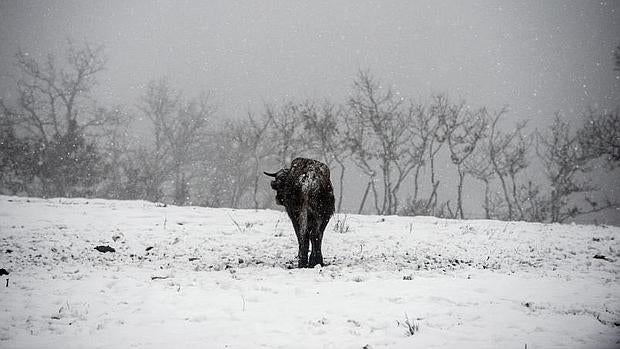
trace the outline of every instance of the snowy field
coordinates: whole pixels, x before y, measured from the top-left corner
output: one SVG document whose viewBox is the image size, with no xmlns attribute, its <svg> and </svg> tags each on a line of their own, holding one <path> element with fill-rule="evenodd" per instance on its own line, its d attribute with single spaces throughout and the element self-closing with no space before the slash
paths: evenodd
<svg viewBox="0 0 620 349">
<path fill-rule="evenodd" d="M 328 266 L 302 270 L 292 269 L 297 246 L 291 224 L 283 212 L 162 206 L 150 202 L 73 199 L 34 199 L 0 196 L 0 267 L 11 273 L 0 280 L 0 348 L 451 348 L 620 348 L 620 228 L 604 226 L 540 224 L 476 220 L 464 221 L 419 217 L 336 215 L 326 230 L 323 251 Z M 111 246 L 116 252 L 100 253 L 95 246 Z"/>
</svg>

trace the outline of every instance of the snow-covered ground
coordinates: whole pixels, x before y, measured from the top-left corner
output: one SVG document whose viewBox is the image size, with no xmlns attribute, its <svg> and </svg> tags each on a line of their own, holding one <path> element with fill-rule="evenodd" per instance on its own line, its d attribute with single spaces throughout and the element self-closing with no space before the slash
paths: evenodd
<svg viewBox="0 0 620 349">
<path fill-rule="evenodd" d="M 336 215 L 326 230 L 323 251 L 328 267 L 301 270 L 291 269 L 297 246 L 291 224 L 283 212 L 163 206 L 148 202 L 75 199 L 38 199 L 0 196 L 0 267 L 11 273 L 0 280 L 0 348 L 280 348 L 616 348 L 620 346 L 620 231 L 619 227 L 487 221 L 464 221 L 419 217 Z M 114 248 L 115 253 L 102 253 L 93 248 L 102 245 Z M 417 328 L 411 336 L 408 324 Z"/>
</svg>

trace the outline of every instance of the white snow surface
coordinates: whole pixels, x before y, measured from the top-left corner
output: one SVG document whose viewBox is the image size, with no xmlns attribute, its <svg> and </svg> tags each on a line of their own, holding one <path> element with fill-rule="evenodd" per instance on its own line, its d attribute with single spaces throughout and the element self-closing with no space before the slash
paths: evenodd
<svg viewBox="0 0 620 349">
<path fill-rule="evenodd" d="M 284 212 L 269 210 L 241 210 L 167 206 L 141 201 L 115 201 L 92 199 L 42 199 L 0 196 L 0 266 L 11 274 L 0 279 L 0 348 L 449 348 L 620 348 L 620 228 L 606 226 L 541 224 L 479 220 L 449 220 L 426 217 L 335 215 L 324 233 L 323 252 L 327 266 L 310 269 L 294 269 L 297 245 L 290 221 Z M 93 249 L 100 245 L 114 247 L 115 253 L 103 253 Z M 411 336 L 407 322 L 418 329 Z"/>
</svg>

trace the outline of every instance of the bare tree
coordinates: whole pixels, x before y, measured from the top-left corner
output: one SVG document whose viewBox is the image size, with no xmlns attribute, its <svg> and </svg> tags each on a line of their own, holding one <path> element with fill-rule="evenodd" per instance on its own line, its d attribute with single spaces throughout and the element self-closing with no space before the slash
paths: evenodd
<svg viewBox="0 0 620 349">
<path fill-rule="evenodd" d="M 142 166 L 136 169 L 137 172 L 141 168 L 145 170 L 145 176 L 133 176 L 143 178 L 145 182 L 145 199 L 152 201 L 159 201 L 163 199 L 162 185 L 166 180 L 172 168 L 170 159 L 171 155 L 171 147 L 169 146 L 165 130 L 174 118 L 174 114 L 178 106 L 180 97 L 173 91 L 166 79 L 161 79 L 158 81 L 151 81 L 147 86 L 145 93 L 140 100 L 139 108 L 143 114 L 151 122 L 153 142 L 152 147 L 147 147 L 139 150 L 137 154 L 141 155 L 139 158 Z M 146 149 L 152 149 L 151 153 Z"/>
<path fill-rule="evenodd" d="M 307 148 L 321 158 L 330 167 L 335 162 L 339 168 L 338 192 L 337 206 L 336 210 L 340 213 L 343 198 L 344 184 L 344 179 L 346 168 L 346 161 L 349 155 L 347 146 L 342 140 L 344 111 L 339 107 L 327 101 L 319 105 L 307 100 L 300 108 L 303 117 L 304 127 L 306 134 L 305 140 Z"/>
<path fill-rule="evenodd" d="M 87 43 L 78 47 L 69 42 L 65 60 L 57 60 L 54 55 L 48 54 L 44 60 L 37 60 L 21 50 L 16 56 L 16 65 L 19 71 L 16 87 L 17 96 L 15 102 L 0 100 L 0 109 L 2 113 L 19 135 L 29 140 L 33 147 L 31 156 L 38 159 L 32 170 L 41 186 L 41 190 L 32 194 L 69 196 L 76 195 L 92 195 L 92 186 L 96 181 L 99 172 L 96 146 L 92 139 L 87 139 L 91 132 L 98 133 L 103 125 L 113 121 L 114 114 L 97 112 L 96 104 L 91 95 L 93 89 L 96 84 L 96 75 L 104 69 L 105 61 L 102 47 L 93 47 Z"/>
<path fill-rule="evenodd" d="M 183 205 L 189 197 L 188 184 L 190 174 L 189 167 L 201 152 L 200 149 L 207 134 L 208 121 L 215 110 L 209 94 L 203 94 L 194 99 L 186 100 L 181 93 L 173 90 L 167 80 L 161 79 L 157 81 L 151 81 L 148 85 L 145 93 L 141 100 L 140 108 L 143 113 L 152 123 L 154 139 L 153 148 L 153 158 L 155 171 L 153 180 L 161 185 L 170 175 L 173 179 L 174 187 L 174 204 Z M 147 196 L 151 198 L 157 198 L 156 191 Z"/>
<path fill-rule="evenodd" d="M 492 164 L 489 160 L 489 150 L 488 145 L 483 142 L 476 147 L 476 148 L 469 158 L 466 159 L 463 163 L 464 170 L 473 177 L 483 182 L 485 190 L 483 207 L 486 219 L 497 218 L 498 208 L 497 200 L 494 200 L 491 189 L 492 181 L 495 177 L 495 173 Z"/>
<path fill-rule="evenodd" d="M 31 155 L 36 152 L 31 143 L 17 136 L 14 129 L 2 113 L 0 119 L 2 122 L 0 125 L 0 193 L 12 195 L 16 195 L 31 194 L 30 184 L 34 181 L 35 172 L 31 170 L 37 167 L 37 160 Z"/>
<path fill-rule="evenodd" d="M 179 105 L 176 118 L 166 128 L 166 134 L 171 150 L 173 171 L 175 188 L 174 195 L 174 203 L 178 205 L 183 205 L 190 198 L 189 187 L 189 181 L 194 171 L 192 167 L 200 157 L 204 143 L 204 138 L 208 136 L 207 131 L 208 123 L 215 111 L 210 95 L 206 94 L 202 94 L 197 98 L 186 101 L 182 99 Z"/>
<path fill-rule="evenodd" d="M 579 142 L 579 135 L 572 133 L 568 122 L 562 120 L 559 114 L 556 115 L 546 134 L 538 134 L 537 141 L 537 153 L 541 160 L 551 187 L 551 191 L 549 199 L 549 213 L 551 222 L 562 222 L 569 218 L 588 213 L 600 211 L 611 207 L 615 207 L 617 203 L 613 203 L 608 199 L 603 203 L 595 202 L 587 195 L 597 188 L 590 182 L 580 178 L 591 171 L 588 163 L 599 156 L 595 153 L 592 153 Z M 580 193 L 587 194 L 584 198 L 590 207 L 584 208 L 577 205 L 572 205 L 570 200 L 573 195 Z"/>
<path fill-rule="evenodd" d="M 527 135 L 523 135 L 519 124 L 514 132 L 517 132 L 516 141 L 512 146 L 505 148 L 504 153 L 504 157 L 509 161 L 506 161 L 507 165 L 508 173 L 511 183 L 512 193 L 512 197 L 515 203 L 516 210 L 518 214 L 517 218 L 521 220 L 526 219 L 526 213 L 523 207 L 523 200 L 520 199 L 519 194 L 517 175 L 528 167 L 529 165 L 528 157 L 532 143 L 532 139 Z"/>
<path fill-rule="evenodd" d="M 543 222 L 547 220 L 549 216 L 550 204 L 549 206 L 550 200 L 542 192 L 539 184 L 535 184 L 531 179 L 526 185 L 522 183 L 518 192 L 518 201 L 522 203 L 524 214 L 523 213 L 524 220 L 534 222 Z"/>
<path fill-rule="evenodd" d="M 430 172 L 430 177 L 431 191 L 428 198 L 424 204 L 417 204 L 419 210 L 425 214 L 436 216 L 445 216 L 449 206 L 449 202 L 445 203 L 438 207 L 438 191 L 440 182 L 437 176 L 435 162 L 447 139 L 452 130 L 443 126 L 443 121 L 447 115 L 458 113 L 462 106 L 458 104 L 451 104 L 446 95 L 435 95 L 431 104 L 427 111 L 428 119 L 425 126 L 427 130 L 420 128 L 420 132 L 424 132 L 428 145 L 427 156 Z"/>
<path fill-rule="evenodd" d="M 17 82 L 17 104 L 16 108 L 11 108 L 2 101 L 2 106 L 14 119 L 15 124 L 28 132 L 32 136 L 45 142 L 50 142 L 55 135 L 65 135 L 70 131 L 70 127 L 74 127 L 73 132 L 80 133 L 93 126 L 98 126 L 107 122 L 106 115 L 93 112 L 94 108 L 94 103 L 91 97 L 91 92 L 96 83 L 96 75 L 104 69 L 106 59 L 103 54 L 103 47 L 94 48 L 87 43 L 78 48 L 69 41 L 69 47 L 64 61 L 59 63 L 54 55 L 48 54 L 43 62 L 38 61 L 27 53 L 20 51 L 16 57 L 20 76 Z"/>
<path fill-rule="evenodd" d="M 161 169 L 156 159 L 156 154 L 148 147 L 143 145 L 139 145 L 128 149 L 127 158 L 121 164 L 123 171 L 126 175 L 127 179 L 123 186 L 123 190 L 120 198 L 125 199 L 138 199 L 156 202 L 161 201 L 164 196 L 162 185 L 164 180 L 162 174 Z"/>
<path fill-rule="evenodd" d="M 268 132 L 268 128 L 271 126 L 273 121 L 269 115 L 262 118 L 257 118 L 248 113 L 248 118 L 249 128 L 246 143 L 249 147 L 252 155 L 253 167 L 253 186 L 252 197 L 254 204 L 254 208 L 257 209 L 265 205 L 260 204 L 258 199 L 260 178 L 264 178 L 261 166 L 263 164 L 263 160 L 267 159 L 271 153 L 272 145 L 268 143 L 269 140 L 264 137 Z"/>
<path fill-rule="evenodd" d="M 485 148 L 494 175 L 499 179 L 501 186 L 503 195 L 507 209 L 507 214 L 506 219 L 511 220 L 517 218 L 524 219 L 524 212 L 517 194 L 517 185 L 516 175 L 528 166 L 527 155 L 531 143 L 523 134 L 523 130 L 526 126 L 526 122 L 518 123 L 510 132 L 506 133 L 499 130 L 498 123 L 505 114 L 508 109 L 504 108 L 492 115 L 490 124 L 489 135 Z"/>
<path fill-rule="evenodd" d="M 484 108 L 476 110 L 466 110 L 463 103 L 460 107 L 452 108 L 449 113 L 444 114 L 440 116 L 441 128 L 444 129 L 452 163 L 457 167 L 458 178 L 457 193 L 457 203 L 454 215 L 464 220 L 463 202 L 462 195 L 464 179 L 467 173 L 464 163 L 474 152 L 480 140 L 486 137 L 485 131 L 488 125 L 488 112 Z"/>
<path fill-rule="evenodd" d="M 587 119 L 583 128 L 579 130 L 578 139 L 580 145 L 590 156 L 594 157 L 605 156 L 608 164 L 613 167 L 618 165 L 620 161 L 620 109 L 616 108 L 615 110 L 599 112 L 593 109 L 588 110 L 586 114 Z"/>
<path fill-rule="evenodd" d="M 431 142 L 434 140 L 433 115 L 426 110 L 422 105 L 417 105 L 411 104 L 411 112 L 412 116 L 411 121 L 407 126 L 407 130 L 409 134 L 409 139 L 406 147 L 408 156 L 412 161 L 414 170 L 413 175 L 413 186 L 412 195 L 409 199 L 413 202 L 417 202 L 419 193 L 420 183 L 420 175 L 421 171 L 426 165 L 426 160 L 430 147 Z"/>
<path fill-rule="evenodd" d="M 404 98 L 390 88 L 384 88 L 379 81 L 366 72 L 360 72 L 354 83 L 353 95 L 349 99 L 348 103 L 349 111 L 346 115 L 346 129 L 345 136 L 354 164 L 369 177 L 369 183 L 364 197 L 360 206 L 361 211 L 368 190 L 372 188 L 375 204 L 375 208 L 378 214 L 395 214 L 399 206 L 398 193 L 401 185 L 415 167 L 420 156 L 419 151 L 412 151 L 410 140 L 416 136 L 413 125 L 421 108 L 412 105 L 408 107 L 404 105 Z M 382 181 L 381 200 L 375 183 L 378 178 Z"/>
<path fill-rule="evenodd" d="M 269 142 L 275 154 L 277 164 L 280 165 L 290 163 L 295 158 L 307 151 L 306 146 L 307 142 L 304 139 L 305 135 L 303 117 L 299 104 L 293 102 L 289 102 L 280 106 L 266 105 L 263 118 L 271 121 L 270 127 L 266 129 L 265 137 L 269 139 Z"/>
<path fill-rule="evenodd" d="M 268 207 L 271 197 L 271 191 L 259 181 L 265 177 L 263 173 L 265 163 L 273 155 L 273 148 L 270 139 L 266 135 L 272 121 L 268 115 L 264 114 L 257 117 L 248 112 L 247 118 L 228 120 L 214 126 L 206 153 L 210 154 L 202 162 L 202 174 L 196 184 L 201 203 L 214 207 L 224 207 L 243 208 L 252 207 L 256 209 Z"/>
<path fill-rule="evenodd" d="M 251 114 L 247 114 L 247 119 L 230 127 L 232 141 L 236 150 L 238 159 L 244 159 L 238 163 L 237 176 L 235 182 L 238 186 L 234 192 L 237 196 L 235 204 L 239 206 L 241 197 L 247 189 L 251 189 L 251 198 L 253 202 L 253 207 L 257 209 L 264 206 L 259 201 L 259 187 L 260 179 L 264 177 L 261 167 L 264 161 L 270 157 L 273 146 L 270 141 L 265 135 L 269 132 L 269 127 L 273 125 L 272 114 L 268 113 L 260 117 L 256 117 Z"/>
<path fill-rule="evenodd" d="M 113 108 L 97 108 L 97 113 L 113 114 L 106 116 L 102 116 L 102 119 L 108 119 L 112 121 L 102 125 L 92 136 L 95 140 L 101 153 L 103 165 L 101 183 L 98 188 L 97 195 L 99 197 L 118 199 L 126 198 L 125 185 L 128 179 L 127 174 L 122 171 L 125 167 L 125 162 L 129 161 L 128 157 L 130 148 L 130 129 L 132 118 L 120 105 Z"/>
<path fill-rule="evenodd" d="M 229 207 L 240 208 L 242 196 L 250 190 L 251 180 L 251 173 L 248 169 L 251 158 L 251 152 L 249 138 L 250 129 L 245 121 L 229 120 L 218 126 L 211 138 L 211 143 L 208 149 L 209 156 L 202 162 L 203 174 L 198 180 L 199 193 L 195 194 L 200 197 L 200 203 L 212 207 Z"/>
</svg>

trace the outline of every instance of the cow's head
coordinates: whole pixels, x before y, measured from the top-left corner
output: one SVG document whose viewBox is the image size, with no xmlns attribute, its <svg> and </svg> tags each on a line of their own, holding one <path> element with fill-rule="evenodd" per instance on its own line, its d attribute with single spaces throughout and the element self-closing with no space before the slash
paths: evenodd
<svg viewBox="0 0 620 349">
<path fill-rule="evenodd" d="M 290 169 L 280 169 L 278 172 L 272 173 L 264 172 L 265 175 L 275 178 L 271 182 L 271 186 L 276 192 L 276 204 L 284 206 L 284 196 L 286 191 L 289 184 Z"/>
</svg>

